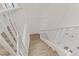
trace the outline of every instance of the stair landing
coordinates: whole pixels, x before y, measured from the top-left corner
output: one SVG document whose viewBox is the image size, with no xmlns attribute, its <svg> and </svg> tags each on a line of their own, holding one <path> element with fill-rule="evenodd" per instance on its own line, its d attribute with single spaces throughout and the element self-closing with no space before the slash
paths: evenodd
<svg viewBox="0 0 79 59">
<path fill-rule="evenodd" d="M 55 50 L 54 52 L 52 48 L 51 48 L 45 43 L 40 39 L 40 35 L 38 34 L 32 34 L 31 36 L 30 34 L 30 39 L 31 39 L 30 43 L 29 52 L 29 56 L 58 56 L 57 52 Z"/>
</svg>

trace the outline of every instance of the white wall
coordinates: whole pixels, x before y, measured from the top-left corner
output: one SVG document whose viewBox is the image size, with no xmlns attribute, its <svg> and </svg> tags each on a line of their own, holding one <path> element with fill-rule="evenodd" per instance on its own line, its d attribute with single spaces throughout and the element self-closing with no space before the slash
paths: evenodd
<svg viewBox="0 0 79 59">
<path fill-rule="evenodd" d="M 57 28 L 57 27 L 64 17 L 66 12 L 67 12 L 68 6 L 67 4 L 51 4 L 47 11 L 43 13 L 45 14 L 43 16 L 45 17 L 41 20 L 43 20 L 41 26 L 41 30 L 45 30 Z"/>
<path fill-rule="evenodd" d="M 64 5 L 61 7 L 61 9 L 56 9 L 56 7 L 55 8 L 56 10 L 59 10 L 57 11 L 57 14 L 55 13 L 55 14 L 54 13 L 51 13 L 49 14 L 50 15 L 49 17 L 51 17 L 51 18 L 48 19 L 48 18 L 43 20 L 42 26 L 41 26 L 41 30 L 48 30 L 48 29 L 53 29 L 59 27 L 79 26 L 79 4 L 69 4 L 64 6 Z M 61 40 L 58 40 L 59 38 L 57 40 L 55 40 L 56 39 L 57 32 L 56 31 L 43 31 L 43 33 L 44 33 L 43 36 L 44 36 L 45 33 L 48 36 L 49 39 L 48 40 L 53 43 L 54 41 L 61 41 L 62 42 Z M 63 40 L 63 42 L 69 43 L 64 40 Z M 51 17 L 51 15 L 53 15 L 54 14 L 54 17 L 53 16 Z M 65 7 L 64 9 L 63 7 Z M 64 44 L 62 45 L 63 46 Z M 53 9 L 52 10 L 53 11 Z M 75 44 L 75 42 L 74 43 Z M 51 10 L 51 9 L 50 10 Z M 54 11 L 55 11 L 55 10 Z M 61 11 L 60 11 L 61 10 Z M 59 12 L 59 13 L 58 13 Z M 51 15 L 50 14 L 51 14 Z M 57 17 L 57 18 L 56 17 Z M 55 20 L 54 20 L 55 19 Z M 69 39 L 69 38 L 68 38 Z"/>
<path fill-rule="evenodd" d="M 3 9 L 2 5 L 0 3 L 0 10 Z"/>
<path fill-rule="evenodd" d="M 67 26 L 65 27 L 70 26 L 74 26 L 78 25 L 79 27 L 79 4 L 70 4 L 66 13 L 64 17 L 61 22 L 60 21 L 59 27 L 62 27 Z"/>
<path fill-rule="evenodd" d="M 26 19 L 29 21 L 25 21 L 29 24 L 28 25 L 30 33 L 35 33 L 41 31 L 39 30 L 44 30 L 53 29 L 59 27 L 67 26 L 78 25 L 78 13 L 79 7 L 78 6 L 79 4 L 21 4 L 21 5 L 24 9 L 26 17 Z"/>
<path fill-rule="evenodd" d="M 52 6 L 52 4 L 47 12 L 46 11 L 44 17 L 46 14 L 46 19 L 45 16 L 42 22 L 41 29 L 41 30 L 45 30 L 57 28 L 62 27 L 74 26 L 79 25 L 79 4 L 56 4 Z"/>
<path fill-rule="evenodd" d="M 40 31 L 40 29 L 41 25 L 40 25 L 42 21 L 44 11 L 48 9 L 46 8 L 50 5 L 48 4 L 21 4 L 22 7 L 23 5 L 24 10 L 25 8 L 26 18 L 28 21 L 27 21 L 30 33 L 36 33 Z"/>
<path fill-rule="evenodd" d="M 22 5 L 25 10 L 26 16 L 26 18 L 28 21 L 27 20 L 29 28 L 30 29 L 30 33 L 32 33 L 39 32 L 41 28 L 42 29 L 43 29 L 47 28 L 50 29 L 56 26 L 61 19 L 62 19 L 64 14 L 66 10 L 66 5 L 64 4 L 21 4 L 21 7 Z M 52 26 L 52 27 L 51 28 L 51 26 Z"/>
</svg>

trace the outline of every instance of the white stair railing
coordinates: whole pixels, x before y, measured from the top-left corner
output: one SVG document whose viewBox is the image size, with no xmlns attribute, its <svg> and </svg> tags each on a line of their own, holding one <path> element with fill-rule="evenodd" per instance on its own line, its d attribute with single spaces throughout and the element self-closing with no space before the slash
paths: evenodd
<svg viewBox="0 0 79 59">
<path fill-rule="evenodd" d="M 26 47 L 24 46 L 24 42 L 22 41 L 23 40 L 23 37 L 21 39 L 19 35 L 19 32 L 17 31 L 17 28 L 14 26 L 14 24 L 12 23 L 10 15 L 12 12 L 15 12 L 16 13 L 16 10 L 18 12 L 19 9 L 21 8 L 8 8 L 8 9 L 5 8 L 0 10 L 0 19 L 2 19 L 0 20 L 0 44 L 10 53 L 10 55 L 17 55 L 20 56 L 20 55 L 25 56 L 26 55 Z M 23 31 L 25 31 L 23 30 L 22 32 L 23 32 L 22 36 L 24 33 Z M 16 34 L 16 32 L 18 33 Z M 15 29 L 16 29 L 16 30 Z M 25 29 L 26 30 L 26 29 Z M 25 39 L 25 38 L 24 39 Z"/>
<path fill-rule="evenodd" d="M 71 26 L 71 27 L 69 26 L 69 27 L 61 27 L 61 28 L 55 28 L 55 29 L 51 29 L 51 30 L 42 30 L 40 31 L 41 37 L 43 37 L 43 38 L 46 39 L 42 41 L 45 41 L 49 46 L 53 47 L 56 50 L 59 52 L 60 51 L 60 55 L 61 53 L 66 55 L 73 55 L 74 54 L 76 55 L 76 54 L 79 55 L 78 53 L 76 53 L 76 51 L 78 52 L 79 51 L 77 48 L 79 44 L 78 43 L 79 41 L 78 39 L 79 39 L 79 26 Z M 57 31 L 54 40 L 52 36 L 53 35 L 53 32 L 52 31 Z M 70 50 L 68 51 L 63 48 L 67 46 Z M 46 35 L 48 39 L 44 38 Z M 73 42 L 73 46 L 72 46 L 72 42 Z M 51 34 L 51 36 L 50 35 Z M 52 33 L 52 34 L 51 33 Z M 45 35 L 44 34 L 45 34 Z M 43 36 L 44 36 L 44 37 Z M 50 38 L 51 37 L 51 38 Z M 54 46 L 54 47 L 53 46 Z M 75 50 L 74 49 L 75 49 Z M 74 50 L 74 51 L 73 51 Z"/>
<path fill-rule="evenodd" d="M 26 56 L 27 54 L 26 52 L 26 48 L 22 39 L 23 38 L 19 38 L 19 35 L 17 31 L 17 55 L 20 56 Z"/>
</svg>

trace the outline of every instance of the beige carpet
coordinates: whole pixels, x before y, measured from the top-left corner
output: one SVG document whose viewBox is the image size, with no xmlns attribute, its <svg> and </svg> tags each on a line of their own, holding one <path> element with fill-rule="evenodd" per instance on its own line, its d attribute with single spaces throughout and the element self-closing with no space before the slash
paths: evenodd
<svg viewBox="0 0 79 59">
<path fill-rule="evenodd" d="M 31 36 L 30 34 L 30 39 L 31 39 L 29 51 L 29 56 L 58 56 L 57 52 L 56 51 L 52 51 L 54 50 L 49 47 L 48 46 L 47 44 L 40 40 L 40 35 L 38 34 L 32 34 Z"/>
</svg>

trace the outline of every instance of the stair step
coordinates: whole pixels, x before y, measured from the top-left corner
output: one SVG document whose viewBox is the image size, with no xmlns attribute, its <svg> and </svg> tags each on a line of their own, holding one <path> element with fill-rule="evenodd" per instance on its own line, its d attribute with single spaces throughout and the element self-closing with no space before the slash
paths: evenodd
<svg viewBox="0 0 79 59">
<path fill-rule="evenodd" d="M 29 52 L 29 56 L 58 56 L 57 52 L 55 51 L 45 43 L 40 39 L 40 34 L 31 34 L 30 37 L 31 41 L 30 42 Z"/>
</svg>

